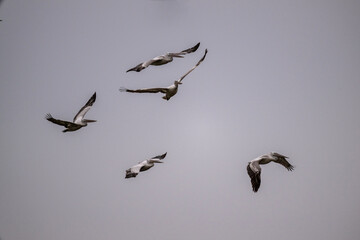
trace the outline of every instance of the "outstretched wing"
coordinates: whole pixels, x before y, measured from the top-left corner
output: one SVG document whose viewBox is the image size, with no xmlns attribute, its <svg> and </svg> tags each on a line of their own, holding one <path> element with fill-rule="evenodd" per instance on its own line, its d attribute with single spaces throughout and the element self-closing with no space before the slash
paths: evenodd
<svg viewBox="0 0 360 240">
<path fill-rule="evenodd" d="M 150 159 L 151 160 L 161 160 L 165 158 L 167 153 L 166 151 L 164 154 L 156 156 Z"/>
<path fill-rule="evenodd" d="M 84 117 L 87 112 L 88 112 L 95 101 L 96 99 L 96 91 L 88 101 L 80 110 L 75 116 L 73 120 L 74 123 L 80 123 Z"/>
<path fill-rule="evenodd" d="M 151 59 L 151 60 L 141 63 L 134 67 L 127 70 L 126 72 L 133 71 L 139 72 L 150 65 L 154 60 L 155 59 Z"/>
<path fill-rule="evenodd" d="M 190 48 L 180 51 L 182 52 L 174 53 L 169 53 L 170 56 L 173 55 L 177 56 L 182 55 L 183 55 L 194 52 L 199 48 L 200 44 L 200 42 L 198 43 L 194 46 Z"/>
<path fill-rule="evenodd" d="M 274 160 L 274 162 L 278 163 L 284 166 L 287 170 L 292 171 L 294 168 L 294 166 L 293 166 L 285 159 L 289 157 L 287 157 L 283 155 L 277 153 L 273 153 L 273 155 L 277 157 L 277 160 Z"/>
<path fill-rule="evenodd" d="M 139 89 L 133 90 L 122 87 L 118 90 L 121 92 L 125 92 L 138 93 L 157 93 L 162 92 L 160 93 L 165 93 L 169 90 L 166 88 L 155 88 Z"/>
<path fill-rule="evenodd" d="M 251 163 L 249 163 L 247 167 L 247 171 L 249 176 L 251 180 L 252 187 L 254 192 L 257 192 L 260 186 L 261 182 L 261 168 L 260 171 L 256 172 L 253 171 L 250 166 Z"/>
<path fill-rule="evenodd" d="M 206 48 L 204 56 L 200 59 L 198 63 L 185 74 L 177 81 L 180 82 L 190 73 L 198 66 L 200 65 L 200 64 L 205 58 L 207 54 L 208 50 Z"/>
<path fill-rule="evenodd" d="M 51 114 L 48 113 L 45 118 L 49 121 L 55 124 L 63 126 L 67 128 L 70 126 L 75 125 L 74 123 L 70 122 L 57 119 L 53 118 Z"/>
</svg>

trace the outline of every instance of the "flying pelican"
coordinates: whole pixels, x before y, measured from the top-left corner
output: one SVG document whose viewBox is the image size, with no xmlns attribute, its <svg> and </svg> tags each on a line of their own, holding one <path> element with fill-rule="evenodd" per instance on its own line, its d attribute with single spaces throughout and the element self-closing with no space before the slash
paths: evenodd
<svg viewBox="0 0 360 240">
<path fill-rule="evenodd" d="M 118 90 L 122 92 L 141 93 L 158 93 L 160 92 L 164 94 L 163 99 L 168 100 L 177 93 L 178 89 L 178 85 L 183 83 L 181 81 L 201 63 L 205 58 L 207 53 L 207 49 L 206 48 L 204 56 L 199 60 L 199 62 L 184 75 L 178 80 L 174 81 L 174 84 L 166 88 L 153 88 L 141 89 L 133 90 L 122 87 Z"/>
<path fill-rule="evenodd" d="M 248 175 L 250 176 L 251 180 L 252 187 L 254 192 L 257 192 L 260 186 L 261 180 L 260 173 L 261 175 L 261 169 L 260 165 L 267 164 L 272 161 L 276 163 L 278 163 L 284 166 L 287 170 L 291 171 L 295 168 L 285 159 L 289 157 L 279 154 L 275 152 L 271 152 L 271 153 L 260 156 L 251 161 L 248 165 L 247 168 Z"/>
<path fill-rule="evenodd" d="M 62 132 L 75 131 L 85 126 L 87 126 L 87 123 L 93 122 L 97 122 L 94 120 L 84 119 L 85 114 L 89 111 L 96 99 L 96 92 L 95 92 L 85 105 L 84 105 L 76 115 L 73 120 L 73 122 L 70 122 L 57 119 L 54 119 L 51 114 L 48 113 L 46 116 L 46 119 L 51 122 L 65 127 L 66 129 Z"/>
<path fill-rule="evenodd" d="M 164 159 L 167 153 L 166 151 L 164 154 L 156 156 L 148 160 L 146 160 L 142 162 L 140 162 L 136 165 L 126 170 L 126 174 L 125 178 L 127 178 L 136 177 L 139 173 L 140 172 L 145 171 L 153 167 L 154 165 L 154 163 L 164 163 L 160 160 Z"/>
<path fill-rule="evenodd" d="M 182 51 L 177 53 L 168 53 L 164 55 L 158 56 L 150 60 L 139 64 L 133 68 L 130 69 L 125 72 L 134 71 L 139 72 L 144 69 L 150 65 L 157 65 L 155 66 L 166 64 L 173 61 L 173 57 L 182 58 L 184 57 L 181 55 L 187 55 L 185 54 L 191 53 L 196 51 L 200 45 L 200 42 L 193 47 Z"/>
</svg>

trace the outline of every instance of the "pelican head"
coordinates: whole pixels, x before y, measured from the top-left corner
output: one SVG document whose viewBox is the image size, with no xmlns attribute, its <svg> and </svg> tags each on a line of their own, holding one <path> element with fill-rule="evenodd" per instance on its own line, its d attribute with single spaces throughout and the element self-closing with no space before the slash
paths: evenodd
<svg viewBox="0 0 360 240">
<path fill-rule="evenodd" d="M 87 123 L 96 122 L 97 122 L 97 120 L 83 119 L 83 122 Z"/>
<path fill-rule="evenodd" d="M 177 86 L 180 84 L 182 84 L 182 82 L 176 80 L 175 82 L 174 80 L 174 85 Z"/>
<path fill-rule="evenodd" d="M 157 159 L 153 159 L 149 161 L 152 163 L 162 163 L 164 162 Z"/>
</svg>

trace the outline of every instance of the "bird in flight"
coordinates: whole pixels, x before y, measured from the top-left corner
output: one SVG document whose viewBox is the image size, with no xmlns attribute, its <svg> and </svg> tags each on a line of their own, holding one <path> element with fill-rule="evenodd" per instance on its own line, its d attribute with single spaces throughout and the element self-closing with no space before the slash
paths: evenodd
<svg viewBox="0 0 360 240">
<path fill-rule="evenodd" d="M 189 53 L 195 52 L 198 48 L 200 46 L 200 42 L 193 47 L 189 48 L 177 53 L 167 53 L 163 55 L 158 56 L 148 61 L 141 63 L 134 67 L 126 71 L 126 72 L 133 71 L 139 72 L 146 68 L 150 65 L 155 65 L 155 66 L 167 64 L 167 63 L 172 62 L 174 57 L 181 58 L 183 58 L 183 55 L 185 55 Z"/>
<path fill-rule="evenodd" d="M 135 165 L 127 170 L 126 169 L 126 174 L 125 178 L 127 178 L 136 177 L 139 173 L 140 172 L 145 171 L 153 167 L 155 163 L 163 163 L 162 159 L 164 159 L 167 153 L 166 151 L 164 154 L 156 156 L 152 158 L 141 162 L 136 165 Z"/>
<path fill-rule="evenodd" d="M 260 186 L 261 180 L 261 169 L 260 165 L 269 164 L 267 163 L 273 162 L 278 163 L 284 166 L 287 170 L 291 171 L 295 168 L 285 159 L 289 158 L 285 156 L 275 152 L 271 152 L 271 153 L 260 156 L 249 162 L 247 166 L 247 171 L 249 176 L 250 176 L 252 187 L 254 192 L 257 192 Z"/>
<path fill-rule="evenodd" d="M 87 123 L 93 122 L 97 122 L 94 120 L 84 119 L 85 114 L 89 111 L 96 99 L 96 92 L 95 92 L 88 101 L 80 110 L 75 116 L 73 120 L 73 122 L 66 121 L 53 118 L 51 114 L 48 113 L 46 116 L 46 119 L 51 122 L 65 127 L 66 129 L 62 132 L 75 131 L 83 127 L 87 126 Z"/>
<path fill-rule="evenodd" d="M 163 99 L 168 100 L 176 94 L 178 90 L 178 85 L 182 84 L 182 80 L 198 66 L 200 65 L 200 64 L 205 58 L 208 51 L 206 48 L 204 56 L 200 59 L 198 63 L 193 67 L 185 74 L 178 80 L 174 81 L 174 85 L 173 83 L 171 86 L 163 88 L 150 88 L 133 90 L 122 87 L 118 90 L 121 92 L 140 93 L 158 93 L 160 92 L 164 94 Z"/>
</svg>

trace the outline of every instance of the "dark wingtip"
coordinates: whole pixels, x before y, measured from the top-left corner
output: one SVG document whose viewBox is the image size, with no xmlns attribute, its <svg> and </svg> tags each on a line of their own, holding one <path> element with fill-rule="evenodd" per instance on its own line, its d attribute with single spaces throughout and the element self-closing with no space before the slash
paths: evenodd
<svg viewBox="0 0 360 240">
<path fill-rule="evenodd" d="M 166 151 L 164 154 L 156 156 L 155 158 L 164 159 L 166 157 L 167 153 Z"/>
<path fill-rule="evenodd" d="M 134 178 L 138 175 L 136 173 L 132 173 L 132 172 L 127 170 L 126 172 L 125 179 L 134 177 Z"/>
<path fill-rule="evenodd" d="M 136 71 L 137 66 L 132 68 L 131 68 L 126 71 L 126 72 L 135 71 Z"/>
<path fill-rule="evenodd" d="M 145 68 L 142 67 L 142 63 L 141 63 L 136 66 L 127 70 L 126 72 L 134 71 L 139 72 L 143 69 Z"/>
<path fill-rule="evenodd" d="M 201 59 L 200 62 L 202 62 L 205 58 L 208 52 L 208 50 L 206 48 L 205 51 L 204 55 Z"/>
<path fill-rule="evenodd" d="M 194 53 L 199 47 L 200 45 L 200 42 L 198 42 L 193 48 Z"/>
<path fill-rule="evenodd" d="M 45 116 L 45 119 L 49 120 L 49 119 L 53 118 L 51 114 L 49 113 L 48 112 Z"/>
<path fill-rule="evenodd" d="M 94 92 L 94 93 L 89 100 L 86 105 L 90 105 L 91 106 L 96 100 L 96 92 Z"/>
<path fill-rule="evenodd" d="M 250 178 L 253 192 L 257 192 L 260 186 L 261 180 L 258 174 L 256 174 L 251 170 L 250 165 L 250 161 L 247 166 L 247 171 Z"/>
<path fill-rule="evenodd" d="M 252 187 L 253 187 L 253 192 L 256 192 L 254 193 L 258 192 L 260 186 L 260 182 L 259 181 L 261 180 L 257 179 L 256 179 Z"/>
</svg>

